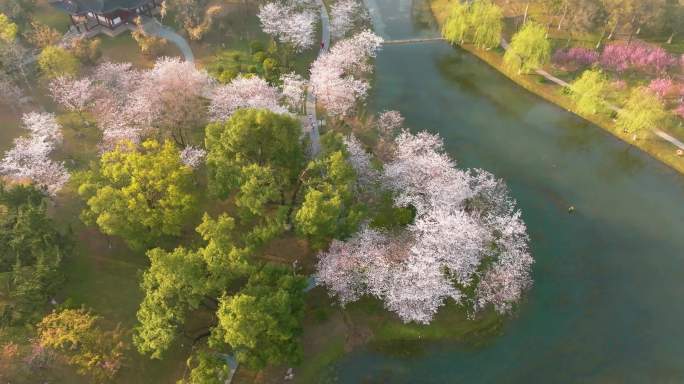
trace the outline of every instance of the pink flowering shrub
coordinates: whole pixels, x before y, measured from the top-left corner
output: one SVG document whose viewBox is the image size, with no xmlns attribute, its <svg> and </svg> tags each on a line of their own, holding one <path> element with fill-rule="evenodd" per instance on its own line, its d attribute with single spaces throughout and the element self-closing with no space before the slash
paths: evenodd
<svg viewBox="0 0 684 384">
<path fill-rule="evenodd" d="M 571 69 L 581 69 L 589 67 L 598 61 L 600 55 L 594 50 L 582 47 L 573 47 L 568 49 L 560 49 L 555 52 L 552 58 L 552 62 L 559 67 Z"/>
<path fill-rule="evenodd" d="M 651 81 L 648 87 L 649 91 L 650 90 L 660 97 L 663 98 L 667 96 L 673 92 L 676 88 L 673 82 L 670 78 L 659 78 Z"/>
<path fill-rule="evenodd" d="M 673 68 L 677 64 L 676 59 L 662 48 L 654 45 L 638 42 L 629 44 L 620 43 L 616 43 L 606 46 L 600 57 L 600 65 L 606 70 L 619 73 L 630 71 L 637 71 L 648 74 L 662 74 Z"/>
</svg>

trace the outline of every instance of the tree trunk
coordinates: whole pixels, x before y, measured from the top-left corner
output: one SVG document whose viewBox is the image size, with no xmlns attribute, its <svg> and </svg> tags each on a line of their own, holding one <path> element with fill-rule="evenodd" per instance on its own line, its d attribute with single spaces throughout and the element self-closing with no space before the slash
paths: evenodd
<svg viewBox="0 0 684 384">
<path fill-rule="evenodd" d="M 667 41 L 667 44 L 672 44 L 673 39 L 675 34 L 676 33 L 672 32 Z"/>
<path fill-rule="evenodd" d="M 563 13 L 560 19 L 558 24 L 557 29 L 559 31 L 561 30 L 562 24 L 566 16 L 567 12 L 567 4 L 564 8 Z"/>
<path fill-rule="evenodd" d="M 527 3 L 526 4 L 523 19 L 522 25 L 524 26 L 526 22 L 528 11 L 529 6 L 529 2 Z"/>
<path fill-rule="evenodd" d="M 612 39 L 615 32 L 619 23 L 619 18 L 618 18 L 613 26 L 609 35 L 607 38 L 609 40 L 611 40 Z"/>
</svg>

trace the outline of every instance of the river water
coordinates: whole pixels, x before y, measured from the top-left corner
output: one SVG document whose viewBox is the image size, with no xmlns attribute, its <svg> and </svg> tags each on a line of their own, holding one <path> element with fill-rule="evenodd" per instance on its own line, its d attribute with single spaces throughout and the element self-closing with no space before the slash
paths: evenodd
<svg viewBox="0 0 684 384">
<path fill-rule="evenodd" d="M 482 167 L 506 179 L 523 213 L 532 240 L 531 244 L 535 259 L 534 286 L 514 316 L 504 325 L 503 334 L 480 346 L 460 344 L 424 345 L 424 352 L 410 358 L 391 357 L 369 349 L 356 351 L 342 359 L 335 368 L 341 383 L 684 383 L 684 199 L 684 178 L 663 165 L 585 121 L 525 91 L 471 55 L 440 42 L 407 45 L 388 45 L 380 52 L 376 62 L 376 81 L 370 103 L 372 110 L 397 109 L 406 117 L 408 127 L 441 133 L 449 153 L 464 167 Z M 436 35 L 434 28 L 415 23 L 417 5 L 408 0 L 368 0 L 376 28 L 386 40 Z M 577 207 L 575 214 L 567 214 L 570 205 Z"/>
</svg>

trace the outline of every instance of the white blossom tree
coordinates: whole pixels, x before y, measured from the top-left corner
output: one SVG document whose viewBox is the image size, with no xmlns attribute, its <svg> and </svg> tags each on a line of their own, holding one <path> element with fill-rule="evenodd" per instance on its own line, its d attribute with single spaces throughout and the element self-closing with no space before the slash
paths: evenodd
<svg viewBox="0 0 684 384">
<path fill-rule="evenodd" d="M 192 168 L 196 168 L 200 166 L 203 162 L 205 158 L 207 153 L 204 149 L 192 146 L 187 146 L 180 152 L 180 156 L 182 163 Z"/>
<path fill-rule="evenodd" d="M 258 108 L 267 109 L 277 113 L 288 113 L 287 108 L 281 106 L 278 102 L 281 96 L 277 88 L 270 85 L 263 79 L 255 76 L 249 77 L 245 77 L 239 76 L 227 84 L 216 88 L 211 96 L 211 102 L 209 108 L 209 114 L 212 121 L 217 121 L 226 120 L 237 110 L 243 108 Z"/>
<path fill-rule="evenodd" d="M 55 102 L 61 105 L 69 111 L 76 112 L 84 122 L 83 113 L 94 101 L 94 87 L 91 79 L 86 77 L 81 79 L 74 79 L 70 77 L 62 76 L 51 81 L 49 85 L 49 89 L 51 96 Z"/>
<path fill-rule="evenodd" d="M 301 52 L 313 46 L 315 42 L 316 27 L 318 19 L 318 15 L 311 7 L 310 2 L 296 1 L 291 1 L 287 2 L 271 2 L 261 6 L 258 15 L 264 32 L 272 36 L 280 42 L 290 45 L 297 52 Z"/>
<path fill-rule="evenodd" d="M 311 67 L 310 85 L 318 100 L 331 116 L 343 117 L 351 113 L 358 102 L 365 100 L 369 87 L 369 82 L 362 77 L 369 75 L 372 70 L 369 60 L 374 57 L 382 42 L 382 38 L 367 30 L 347 39 L 343 40 L 334 45 L 329 51 L 318 57 Z"/>
<path fill-rule="evenodd" d="M 337 0 L 331 7 L 330 13 L 331 17 L 330 28 L 333 39 L 340 39 L 344 37 L 356 27 L 369 20 L 369 15 L 363 3 L 358 0 Z"/>
<path fill-rule="evenodd" d="M 283 74 L 280 79 L 282 83 L 281 92 L 285 102 L 295 111 L 299 111 L 303 108 L 305 92 L 307 81 L 301 76 L 293 72 L 291 73 Z"/>
<path fill-rule="evenodd" d="M 413 207 L 415 215 L 414 221 L 401 230 L 390 233 L 366 227 L 347 241 L 334 241 L 328 250 L 320 254 L 317 275 L 318 281 L 338 297 L 343 304 L 367 294 L 373 295 L 383 300 L 388 309 L 398 314 L 402 320 L 429 323 L 434 315 L 447 299 L 466 305 L 475 311 L 491 306 L 501 313 L 508 312 L 531 284 L 530 271 L 533 260 L 529 252 L 526 228 L 504 183 L 489 173 L 481 170 L 458 170 L 451 159 L 444 153 L 441 138 L 424 132 L 415 135 L 405 131 L 396 138 L 392 160 L 386 165 L 382 176 L 385 186 L 394 193 L 394 204 L 399 207 Z M 357 152 L 352 142 L 350 153 Z"/>
<path fill-rule="evenodd" d="M 7 76 L 0 72 L 0 95 L 3 95 L 0 98 L 0 104 L 8 106 L 14 109 L 19 108 L 24 102 L 24 94 L 22 90 L 15 83 L 9 76 Z"/>
<path fill-rule="evenodd" d="M 63 163 L 54 161 L 49 158 L 49 154 L 53 151 L 56 144 L 61 143 L 62 138 L 61 129 L 55 118 L 54 114 L 33 112 L 24 115 L 22 119 L 24 127 L 30 132 L 30 136 L 15 139 L 13 148 L 7 151 L 0 162 L 0 174 L 16 182 L 31 181 L 51 195 L 55 195 L 69 179 L 69 174 Z"/>
</svg>

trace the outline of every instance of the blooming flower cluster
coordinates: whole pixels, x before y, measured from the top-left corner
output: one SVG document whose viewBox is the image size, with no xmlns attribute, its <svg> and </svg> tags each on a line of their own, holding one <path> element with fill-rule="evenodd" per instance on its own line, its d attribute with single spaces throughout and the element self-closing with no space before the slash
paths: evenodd
<svg viewBox="0 0 684 384">
<path fill-rule="evenodd" d="M 526 227 L 504 183 L 483 170 L 460 170 L 443 151 L 443 144 L 438 136 L 423 132 L 415 135 L 405 131 L 396 138 L 394 156 L 380 176 L 385 187 L 394 192 L 394 206 L 411 207 L 415 210 L 415 220 L 402 230 L 388 231 L 366 227 L 346 241 L 333 241 L 328 250 L 320 254 L 317 269 L 317 281 L 328 288 L 343 304 L 356 300 L 363 295 L 373 295 L 384 301 L 386 308 L 397 313 L 402 320 L 428 323 L 448 298 L 477 311 L 489 306 L 502 313 L 508 312 L 531 284 L 530 271 L 533 260 L 529 253 Z M 354 168 L 368 179 L 373 173 L 366 158 L 359 154 L 360 146 L 352 140 L 346 142 Z"/>
<path fill-rule="evenodd" d="M 598 61 L 599 55 L 597 51 L 582 47 L 574 47 L 567 49 L 560 49 L 555 52 L 552 58 L 552 62 L 558 66 L 575 70 L 590 67 Z"/>
<path fill-rule="evenodd" d="M 23 115 L 22 120 L 24 127 L 31 132 L 29 136 L 14 139 L 14 147 L 7 151 L 0 161 L 0 174 L 12 180 L 19 182 L 25 180 L 31 181 L 51 195 L 55 195 L 69 179 L 69 174 L 62 162 L 56 162 L 50 159 L 49 155 L 62 140 L 61 128 L 57 122 L 54 114 L 33 112 Z"/>
<path fill-rule="evenodd" d="M 331 116 L 345 116 L 352 112 L 358 101 L 365 100 L 370 84 L 362 77 L 372 72 L 372 67 L 369 63 L 369 59 L 374 57 L 383 40 L 372 32 L 367 30 L 347 39 L 343 40 L 334 45 L 330 51 L 322 55 L 312 64 L 310 82 L 312 89 L 318 100 L 326 109 Z"/>
<path fill-rule="evenodd" d="M 657 46 L 640 42 L 630 44 L 618 43 L 607 45 L 601 55 L 600 60 L 600 65 L 605 69 L 613 72 L 620 73 L 628 71 L 637 71 L 648 74 L 662 74 L 673 68 L 677 63 L 676 59 L 662 48 Z"/>
</svg>

